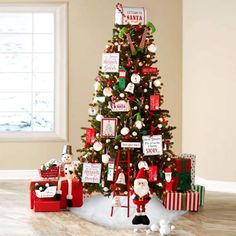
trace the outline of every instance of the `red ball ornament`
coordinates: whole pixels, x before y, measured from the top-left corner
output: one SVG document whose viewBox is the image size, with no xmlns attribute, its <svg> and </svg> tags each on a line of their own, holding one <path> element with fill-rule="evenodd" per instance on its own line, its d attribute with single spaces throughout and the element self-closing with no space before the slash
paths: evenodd
<svg viewBox="0 0 236 236">
<path fill-rule="evenodd" d="M 134 96 L 130 96 L 129 99 L 130 102 L 133 102 L 134 100 Z"/>
<path fill-rule="evenodd" d="M 136 25 L 135 28 L 136 31 L 139 31 L 141 29 L 140 25 Z"/>
<path fill-rule="evenodd" d="M 112 86 L 113 82 L 112 79 L 109 79 L 108 84 L 108 86 Z"/>
<path fill-rule="evenodd" d="M 129 135 L 125 135 L 125 140 L 128 140 L 129 139 Z"/>
</svg>

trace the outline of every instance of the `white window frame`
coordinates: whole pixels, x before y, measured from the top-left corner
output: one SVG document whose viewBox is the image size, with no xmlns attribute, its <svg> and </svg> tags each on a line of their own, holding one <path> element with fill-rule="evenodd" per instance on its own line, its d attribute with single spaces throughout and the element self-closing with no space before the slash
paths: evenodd
<svg viewBox="0 0 236 236">
<path fill-rule="evenodd" d="M 0 141 L 66 141 L 68 138 L 68 73 L 68 47 L 67 14 L 67 3 L 44 3 L 40 4 L 28 3 L 14 3 L 10 4 L 4 3 L 0 3 L 0 12 L 38 12 L 36 13 L 44 12 L 53 12 L 55 17 L 54 32 L 55 36 L 55 47 L 54 80 L 54 131 L 50 132 L 40 132 L 28 131 L 26 132 L 22 131 L 16 132 L 8 131 L 4 132 L 0 132 Z"/>
</svg>

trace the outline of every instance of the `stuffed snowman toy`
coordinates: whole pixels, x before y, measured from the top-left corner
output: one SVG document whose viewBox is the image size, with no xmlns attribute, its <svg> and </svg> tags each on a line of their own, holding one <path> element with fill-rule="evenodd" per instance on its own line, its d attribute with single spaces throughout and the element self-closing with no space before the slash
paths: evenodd
<svg viewBox="0 0 236 236">
<path fill-rule="evenodd" d="M 170 224 L 169 222 L 163 219 L 161 220 L 160 221 L 159 231 L 161 236 L 166 236 L 170 235 L 171 231 L 173 231 L 175 228 L 175 226 Z M 156 231 L 158 230 L 158 226 L 154 225 L 152 225 L 151 229 L 152 231 Z"/>
<path fill-rule="evenodd" d="M 55 199 L 60 200 L 61 198 L 62 191 L 61 190 L 61 183 L 66 180 L 68 183 L 68 193 L 66 197 L 67 199 L 67 205 L 68 207 L 72 207 L 72 197 L 73 199 L 72 190 L 72 180 L 75 178 L 77 178 L 75 171 L 75 167 L 72 161 L 73 161 L 72 148 L 70 145 L 65 145 L 63 149 L 62 158 L 61 157 L 62 163 L 63 172 L 61 172 L 60 177 L 58 181 L 57 191 L 54 197 Z"/>
</svg>

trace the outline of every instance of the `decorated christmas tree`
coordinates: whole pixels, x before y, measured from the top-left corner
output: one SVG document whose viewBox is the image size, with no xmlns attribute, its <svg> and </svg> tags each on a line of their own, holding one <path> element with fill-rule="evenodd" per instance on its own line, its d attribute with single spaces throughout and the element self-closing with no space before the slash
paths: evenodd
<svg viewBox="0 0 236 236">
<path fill-rule="evenodd" d="M 157 45 L 154 41 L 153 35 L 156 30 L 153 24 L 145 21 L 145 12 L 129 15 L 127 10 L 125 17 L 124 11 L 118 7 L 116 23 L 113 30 L 113 34 L 111 38 L 107 43 L 102 58 L 102 63 L 95 81 L 95 91 L 89 107 L 89 118 L 90 127 L 84 128 L 85 132 L 82 137 L 83 147 L 79 149 L 79 159 L 82 164 L 79 170 L 79 174 L 84 185 L 84 192 L 89 194 L 93 192 L 100 192 L 106 196 L 113 195 L 121 195 L 128 196 L 133 188 L 133 183 L 139 169 L 144 168 L 150 188 L 161 200 L 166 189 L 166 183 L 164 174 L 165 170 L 174 170 L 174 165 L 172 148 L 173 144 L 171 131 L 175 128 L 169 124 L 169 111 L 163 107 L 164 99 L 161 90 L 163 85 L 156 59 Z"/>
</svg>

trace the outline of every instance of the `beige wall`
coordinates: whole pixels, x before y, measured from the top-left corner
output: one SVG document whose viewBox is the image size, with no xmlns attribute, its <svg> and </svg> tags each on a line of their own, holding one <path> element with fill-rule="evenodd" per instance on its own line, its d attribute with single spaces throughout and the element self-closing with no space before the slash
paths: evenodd
<svg viewBox="0 0 236 236">
<path fill-rule="evenodd" d="M 73 147 L 74 154 L 76 154 L 75 150 L 80 147 L 81 126 L 86 126 L 88 117 L 87 112 L 89 104 L 92 98 L 94 78 L 97 76 L 98 68 L 101 64 L 101 55 L 108 39 L 112 38 L 112 30 L 114 23 L 114 14 L 116 1 L 110 0 L 73 0 L 69 1 L 60 1 L 69 3 L 69 115 L 69 142 Z M 181 141 L 181 93 L 182 95 L 181 86 L 181 60 L 182 56 L 181 39 L 182 11 L 181 0 L 148 0 L 150 1 L 142 0 L 119 1 L 124 5 L 129 6 L 143 6 L 147 9 L 148 15 L 148 20 L 152 21 L 156 26 L 158 30 L 155 34 L 155 40 L 158 46 L 157 58 L 159 59 L 158 65 L 164 84 L 163 92 L 165 97 L 164 107 L 170 110 L 172 117 L 171 123 L 179 128 L 174 132 L 175 142 L 175 151 L 180 153 Z M 51 158 L 59 158 L 64 144 L 63 142 L 0 142 L 0 169 L 36 169 L 44 162 Z M 40 2 L 58 2 L 58 0 L 51 0 L 47 1 L 40 0 Z M 15 1 L 13 2 L 37 2 L 35 1 Z M 1 0 L 0 2 L 7 2 Z"/>
<path fill-rule="evenodd" d="M 235 104 L 236 98 L 236 26 L 236 0 L 230 0 L 223 1 L 219 0 L 184 0 L 183 3 L 183 151 L 197 154 L 197 176 L 211 180 L 236 181 L 236 160 L 235 156 L 236 134 L 236 130 L 235 126 L 236 116 Z"/>
</svg>

